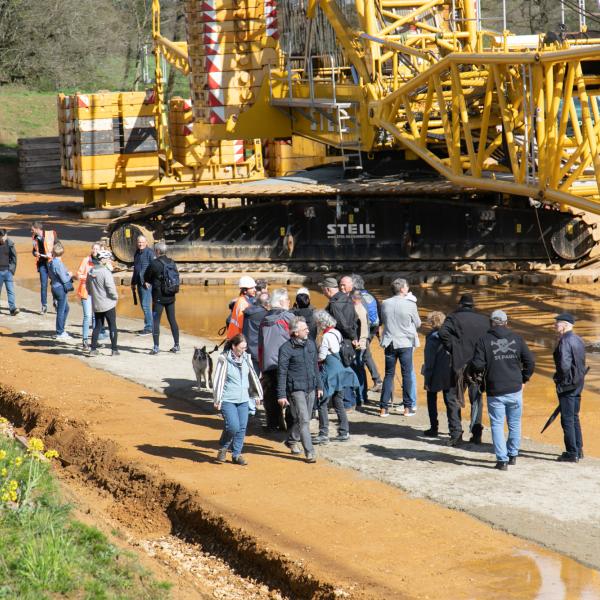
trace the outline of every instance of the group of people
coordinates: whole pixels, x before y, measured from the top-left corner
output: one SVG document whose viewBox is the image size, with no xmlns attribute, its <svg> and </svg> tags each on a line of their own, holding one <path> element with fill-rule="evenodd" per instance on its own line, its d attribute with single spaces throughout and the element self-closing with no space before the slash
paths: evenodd
<svg viewBox="0 0 600 600">
<path fill-rule="evenodd" d="M 287 430 L 286 445 L 293 454 L 304 454 L 308 462 L 316 462 L 315 445 L 329 443 L 329 407 L 338 414 L 338 435 L 332 440 L 342 442 L 349 439 L 348 409 L 354 406 L 359 410 L 368 401 L 366 371 L 370 364 L 374 384 L 371 390 L 380 392 L 379 415 L 384 418 L 390 415 L 396 365 L 399 361 L 402 380 L 402 402 L 397 412 L 410 418 L 416 412 L 416 380 L 413 355 L 420 342 L 418 331 L 422 325 L 416 300 L 404 278 L 392 281 L 392 296 L 380 303 L 365 289 L 362 277 L 353 275 L 340 278 L 326 277 L 320 286 L 329 303 L 323 311 L 311 306 L 309 289 L 299 288 L 293 308 L 286 288 L 269 291 L 248 276 L 240 278 L 240 294 L 232 305 L 227 330 L 228 344 L 218 363 L 219 379 L 214 388 L 215 405 L 222 413 L 225 422 L 217 459 L 223 463 L 231 450 L 235 464 L 247 464 L 241 453 L 248 420 L 247 404 L 264 402 L 267 431 Z M 504 471 L 516 463 L 520 448 L 524 387 L 535 371 L 535 358 L 523 338 L 508 327 L 508 315 L 499 309 L 488 317 L 475 310 L 473 296 L 463 293 L 455 310 L 447 316 L 437 310 L 428 314 L 423 371 L 430 425 L 425 437 L 439 437 L 438 396 L 441 391 L 446 409 L 449 433 L 447 446 L 464 446 L 462 412 L 468 396 L 471 411 L 469 443 L 482 444 L 482 396 L 485 392 L 497 469 Z M 575 318 L 568 312 L 556 316 L 556 328 L 559 338 L 554 354 L 556 370 L 554 375 L 566 449 L 557 459 L 564 462 L 577 462 L 584 456 L 579 411 L 586 369 L 584 342 L 573 331 Z M 376 335 L 385 353 L 385 373 L 382 381 L 373 362 L 369 346 Z M 319 417 L 319 432 L 311 436 L 309 424 L 313 412 Z M 235 414 L 228 403 L 238 406 Z M 508 423 L 508 440 L 503 433 Z"/>
<path fill-rule="evenodd" d="M 226 329 L 227 345 L 217 361 L 213 389 L 215 407 L 221 411 L 225 424 L 217 459 L 224 462 L 230 450 L 234 464 L 247 464 L 242 452 L 249 414 L 264 402 L 267 431 L 287 431 L 285 444 L 295 456 L 304 453 L 307 462 L 316 462 L 315 446 L 329 443 L 329 407 L 337 413 L 337 434 L 332 441 L 345 442 L 350 438 L 348 409 L 362 410 L 368 399 L 367 369 L 373 380 L 371 391 L 380 392 L 379 416 L 388 418 L 393 395 L 396 364 L 400 363 L 403 396 L 397 412 L 409 418 L 415 414 L 417 397 L 413 354 L 420 343 L 418 331 L 422 325 L 417 304 L 406 280 L 399 277 L 392 282 L 392 296 L 380 303 L 365 287 L 363 278 L 356 274 L 323 279 L 320 287 L 328 302 L 324 310 L 314 309 L 308 288 L 298 289 L 293 304 L 285 287 L 269 291 L 267 282 L 244 276 L 239 279 L 239 295 L 232 303 Z M 441 391 L 446 409 L 450 446 L 463 446 L 462 410 L 468 397 L 470 405 L 470 443 L 482 443 L 482 393 L 486 394 L 493 444 L 499 471 L 515 464 L 519 453 L 524 387 L 535 372 L 535 360 L 524 339 L 509 328 L 507 314 L 497 309 L 488 317 L 475 310 L 473 296 L 463 293 L 455 310 L 447 316 L 437 310 L 428 314 L 422 373 L 424 380 L 430 424 L 424 435 L 437 438 L 439 430 L 437 397 Z M 76 292 L 83 310 L 82 347 L 91 356 L 98 355 L 99 339 L 109 333 L 112 355 L 119 355 L 116 308 L 119 297 L 113 276 L 112 254 L 99 243 L 93 245 L 74 276 L 62 261 L 65 250 L 55 231 L 45 229 L 39 221 L 31 227 L 33 250 L 40 281 L 41 314 L 48 312 L 47 287 L 49 282 L 56 313 L 56 339 L 70 339 L 66 329 L 70 292 Z M 158 355 L 161 316 L 166 311 L 174 342 L 171 352 L 181 351 L 174 304 L 180 287 L 177 266 L 167 255 L 167 245 L 158 241 L 151 250 L 145 237 L 138 236 L 131 285 L 135 302 L 139 298 L 145 326 L 137 335 L 154 337 L 150 354 Z M 576 463 L 584 456 L 579 412 L 586 371 L 585 343 L 574 332 L 575 317 L 568 312 L 556 316 L 558 341 L 554 354 L 556 387 L 566 450 L 557 460 Z M 5 230 L 0 229 L 0 290 L 6 285 L 10 314 L 18 314 L 13 287 L 18 255 Z M 382 380 L 369 348 L 376 336 L 385 354 L 385 372 Z M 319 432 L 311 437 L 310 420 L 314 413 L 319 419 Z M 508 440 L 504 435 L 505 420 L 508 425 Z"/>
</svg>

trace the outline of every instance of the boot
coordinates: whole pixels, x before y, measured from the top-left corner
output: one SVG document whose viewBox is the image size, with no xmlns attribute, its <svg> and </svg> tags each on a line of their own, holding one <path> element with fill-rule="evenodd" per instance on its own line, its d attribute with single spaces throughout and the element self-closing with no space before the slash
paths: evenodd
<svg viewBox="0 0 600 600">
<path fill-rule="evenodd" d="M 475 444 L 480 444 L 482 443 L 482 439 L 483 427 L 480 425 L 475 425 L 472 430 L 472 434 L 470 439 L 469 442 Z"/>
</svg>

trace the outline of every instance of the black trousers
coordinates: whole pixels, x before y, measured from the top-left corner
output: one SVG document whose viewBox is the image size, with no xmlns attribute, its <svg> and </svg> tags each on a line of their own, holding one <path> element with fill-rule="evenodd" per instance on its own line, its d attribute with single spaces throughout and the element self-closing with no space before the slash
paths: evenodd
<svg viewBox="0 0 600 600">
<path fill-rule="evenodd" d="M 105 319 L 108 325 L 111 344 L 111 350 L 117 350 L 117 339 L 118 335 L 116 321 L 116 306 L 108 311 L 102 312 L 94 312 L 95 321 L 94 330 L 93 328 L 91 346 L 92 350 L 96 350 L 98 345 L 98 338 L 103 326 L 104 321 Z"/>
<path fill-rule="evenodd" d="M 438 416 L 437 400 L 438 392 L 433 392 L 427 391 L 427 405 L 430 422 L 430 428 L 437 431 L 439 427 Z M 448 390 L 443 390 L 442 393 L 444 401 L 447 406 L 447 400 Z"/>
<path fill-rule="evenodd" d="M 160 323 L 163 311 L 163 309 L 166 313 L 175 345 L 179 345 L 179 330 L 175 314 L 175 301 L 164 305 L 157 301 L 153 302 L 153 342 L 155 347 L 159 347 Z"/>
<path fill-rule="evenodd" d="M 568 455 L 574 458 L 580 456 L 583 448 L 582 432 L 579 417 L 582 387 L 571 392 L 559 394 L 558 398 L 561 410 L 561 425 L 563 429 L 565 448 Z"/>
<path fill-rule="evenodd" d="M 375 335 L 377 328 L 370 331 L 365 354 L 364 355 L 364 362 L 368 370 L 371 375 L 374 384 L 382 383 L 382 379 L 374 360 L 372 354 L 370 350 L 370 345 Z"/>
<path fill-rule="evenodd" d="M 262 373 L 263 399 L 263 403 L 266 416 L 266 425 L 270 428 L 277 428 L 281 430 L 285 430 L 294 422 L 290 411 L 286 411 L 290 415 L 288 420 L 284 420 L 284 416 L 283 411 L 277 400 L 277 369 L 273 369 Z"/>
<path fill-rule="evenodd" d="M 457 438 L 463 435 L 461 408 L 458 399 L 458 389 L 456 385 L 448 389 L 444 397 L 447 413 L 449 432 L 451 438 Z M 469 398 L 471 405 L 471 425 L 470 429 L 473 434 L 483 431 L 482 422 L 482 399 L 478 384 L 474 383 L 467 388 Z"/>
</svg>

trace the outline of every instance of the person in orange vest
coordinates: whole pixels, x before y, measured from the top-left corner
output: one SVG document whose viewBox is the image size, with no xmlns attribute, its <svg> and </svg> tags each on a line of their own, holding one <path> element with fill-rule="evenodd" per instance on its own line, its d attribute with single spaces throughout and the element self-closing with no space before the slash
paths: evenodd
<svg viewBox="0 0 600 600">
<path fill-rule="evenodd" d="M 256 293 L 256 282 L 251 276 L 242 276 L 239 281 L 240 293 L 232 309 L 231 315 L 227 330 L 227 339 L 231 339 L 235 336 L 242 333 L 243 327 L 244 312 L 247 307 L 253 304 Z"/>
<path fill-rule="evenodd" d="M 41 314 L 47 313 L 47 292 L 49 276 L 48 271 L 48 266 L 52 259 L 52 250 L 58 238 L 54 230 L 45 230 L 42 222 L 36 221 L 31 226 L 33 248 L 32 253 L 36 260 L 36 265 L 40 280 Z"/>
</svg>

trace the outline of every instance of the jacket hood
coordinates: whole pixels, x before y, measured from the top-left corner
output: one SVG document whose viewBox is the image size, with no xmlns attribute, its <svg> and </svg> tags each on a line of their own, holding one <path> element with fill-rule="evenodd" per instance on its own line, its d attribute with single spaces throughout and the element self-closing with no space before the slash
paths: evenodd
<svg viewBox="0 0 600 600">
<path fill-rule="evenodd" d="M 260 312 L 266 314 L 267 312 L 265 308 L 261 306 L 256 306 L 251 304 L 244 310 L 244 314 L 247 315 L 253 315 Z"/>
<path fill-rule="evenodd" d="M 499 339 L 504 338 L 508 335 L 514 334 L 513 333 L 509 328 L 502 326 L 498 326 L 496 327 L 491 327 L 488 331 L 488 333 Z"/>
</svg>

